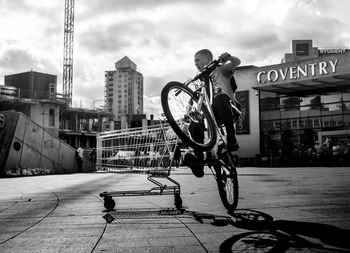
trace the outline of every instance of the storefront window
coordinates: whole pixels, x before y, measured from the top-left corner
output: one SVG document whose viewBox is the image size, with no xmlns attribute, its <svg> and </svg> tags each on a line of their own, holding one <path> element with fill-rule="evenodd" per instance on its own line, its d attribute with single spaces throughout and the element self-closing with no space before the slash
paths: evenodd
<svg viewBox="0 0 350 253">
<path fill-rule="evenodd" d="M 262 121 L 261 124 L 261 128 L 264 132 L 269 131 L 279 130 L 279 122 L 281 121 L 277 120 L 275 121 Z M 277 129 L 275 129 L 276 123 L 277 125 Z"/>
<path fill-rule="evenodd" d="M 260 99 L 271 98 L 277 98 L 278 95 L 275 93 L 271 92 L 261 91 L 260 94 Z"/>
<path fill-rule="evenodd" d="M 280 110 L 271 110 L 267 111 L 262 111 L 261 114 L 261 120 L 274 120 L 278 119 L 279 120 L 281 116 L 280 114 Z"/>
<path fill-rule="evenodd" d="M 296 119 L 300 118 L 301 114 L 300 109 L 299 111 L 299 107 L 296 107 L 292 108 L 288 108 L 288 110 L 286 111 L 281 111 L 281 119 L 293 119 L 298 118 Z"/>
<path fill-rule="evenodd" d="M 350 93 L 343 93 L 342 102 L 343 100 L 343 111 L 345 112 L 349 112 L 350 110 Z"/>
<path fill-rule="evenodd" d="M 281 120 L 281 130 L 289 130 L 291 129 L 291 125 L 293 123 L 289 120 Z"/>
<path fill-rule="evenodd" d="M 300 98 L 300 104 L 301 108 L 303 106 L 315 106 L 316 108 L 320 108 L 319 107 L 321 103 L 321 97 L 318 95 L 315 96 L 305 97 Z"/>
<path fill-rule="evenodd" d="M 300 129 L 307 129 L 311 128 L 312 124 L 312 120 L 309 118 L 301 118 L 299 121 L 299 125 Z"/>
<path fill-rule="evenodd" d="M 343 102 L 343 109 L 344 113 L 346 113 L 350 112 L 350 102 Z"/>
<path fill-rule="evenodd" d="M 344 92 L 342 98 L 343 101 L 350 101 L 350 92 Z"/>
<path fill-rule="evenodd" d="M 330 116 L 323 116 L 322 119 L 322 128 L 325 129 L 329 128 L 334 129 L 342 129 L 344 125 L 343 118 L 343 116 L 341 115 L 334 115 Z"/>
<path fill-rule="evenodd" d="M 345 129 L 349 129 L 350 127 L 350 114 L 345 114 L 343 118 L 344 123 L 344 127 Z"/>
<path fill-rule="evenodd" d="M 342 93 L 337 93 L 339 94 L 322 95 L 321 98 L 321 103 L 326 104 L 324 103 L 329 103 L 340 102 L 342 98 Z"/>
<path fill-rule="evenodd" d="M 304 97 L 300 99 L 300 105 L 301 117 L 307 117 L 318 116 L 320 115 L 321 105 L 321 98 L 319 95 L 315 95 L 317 96 Z"/>
<path fill-rule="evenodd" d="M 343 136 L 350 127 L 350 92 L 325 95 L 312 95 L 304 97 L 289 97 L 265 92 L 260 105 L 263 105 L 264 110 L 262 109 L 260 113 L 261 118 L 262 154 L 270 156 L 280 155 L 285 165 L 300 164 L 295 161 L 304 161 L 300 165 L 308 161 L 309 150 L 314 148 L 315 143 L 321 136 L 320 143 L 323 141 L 325 134 L 336 138 Z"/>
<path fill-rule="evenodd" d="M 341 114 L 342 112 L 342 108 L 343 106 L 341 102 L 337 102 L 339 103 L 324 104 L 322 107 L 322 115 L 326 115 Z"/>
<path fill-rule="evenodd" d="M 295 108 L 298 108 L 299 111 L 300 103 L 302 100 L 298 97 L 282 97 L 280 101 L 282 109 L 282 110 L 286 111 L 291 110 L 295 110 Z"/>
<path fill-rule="evenodd" d="M 281 133 L 279 132 L 275 132 L 270 136 L 269 149 L 270 151 L 272 156 L 278 156 L 280 155 L 281 145 Z"/>
<path fill-rule="evenodd" d="M 260 110 L 263 111 L 279 109 L 280 106 L 279 101 L 277 94 L 268 92 L 260 92 Z"/>
<path fill-rule="evenodd" d="M 275 156 L 280 156 L 281 150 L 281 133 L 279 132 L 268 132 L 270 133 L 265 133 L 265 134 L 262 139 L 262 155 Z"/>
<path fill-rule="evenodd" d="M 295 155 L 296 150 L 298 152 L 300 149 L 300 132 L 298 131 L 285 131 L 283 134 L 283 144 L 285 148 L 286 152 L 294 153 L 293 155 Z"/>
<path fill-rule="evenodd" d="M 312 129 L 305 129 L 307 130 L 302 130 L 300 133 L 301 146 L 303 149 L 304 154 L 309 148 L 313 148 L 314 146 L 315 140 L 317 140 L 317 132 Z"/>
<path fill-rule="evenodd" d="M 301 109 L 300 114 L 301 117 L 317 117 L 321 116 L 321 112 L 320 108 L 318 109 L 314 109 L 310 106 L 305 106 L 300 108 Z"/>
</svg>

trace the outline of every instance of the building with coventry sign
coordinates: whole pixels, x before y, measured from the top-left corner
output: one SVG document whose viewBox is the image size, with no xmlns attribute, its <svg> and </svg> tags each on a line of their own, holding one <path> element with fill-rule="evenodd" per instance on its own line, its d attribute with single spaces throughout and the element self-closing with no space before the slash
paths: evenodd
<svg viewBox="0 0 350 253">
<path fill-rule="evenodd" d="M 244 164 L 247 160 L 251 164 L 254 159 L 255 165 L 278 166 L 313 165 L 344 165 L 349 164 L 350 129 L 350 51 L 345 48 L 334 48 L 320 49 L 312 46 L 312 40 L 292 40 L 292 53 L 287 53 L 280 64 L 259 67 L 247 66 L 237 69 L 236 76 L 238 87 L 237 96 L 243 107 L 241 118 L 237 125 L 238 138 L 241 147 L 238 154 Z"/>
</svg>

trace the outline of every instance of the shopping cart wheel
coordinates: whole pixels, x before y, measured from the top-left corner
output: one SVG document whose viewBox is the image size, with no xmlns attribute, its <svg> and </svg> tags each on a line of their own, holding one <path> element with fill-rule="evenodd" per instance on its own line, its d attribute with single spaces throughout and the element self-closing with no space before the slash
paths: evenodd
<svg viewBox="0 0 350 253">
<path fill-rule="evenodd" d="M 115 204 L 116 204 L 112 197 L 110 196 L 105 196 L 104 199 L 104 207 L 105 207 L 107 211 L 111 211 L 114 210 Z"/>
<path fill-rule="evenodd" d="M 182 209 L 182 198 L 181 198 L 179 193 L 175 193 L 174 196 L 175 203 L 174 203 L 176 208 L 179 210 Z"/>
</svg>

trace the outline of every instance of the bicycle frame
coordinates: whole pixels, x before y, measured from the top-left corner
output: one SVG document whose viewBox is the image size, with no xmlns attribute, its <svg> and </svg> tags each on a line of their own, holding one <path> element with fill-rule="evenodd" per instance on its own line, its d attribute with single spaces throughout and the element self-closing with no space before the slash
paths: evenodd
<svg viewBox="0 0 350 253">
<path fill-rule="evenodd" d="M 197 106 L 194 111 L 201 111 L 202 106 L 204 102 L 204 104 L 208 110 L 213 121 L 215 126 L 215 128 L 219 136 L 218 140 L 220 139 L 225 145 L 227 144 L 224 138 L 222 132 L 218 129 L 221 129 L 216 121 L 212 107 L 213 103 L 213 85 L 211 81 L 208 82 L 210 93 L 208 97 L 207 90 L 206 91 L 207 86 L 205 82 L 201 81 L 200 83 L 200 87 L 199 87 L 194 90 L 200 90 L 199 94 L 199 98 L 197 102 Z M 184 83 L 184 85 L 188 86 L 192 83 L 194 85 L 196 81 L 201 79 L 205 74 L 211 74 L 218 65 L 219 67 L 219 62 L 218 60 L 214 60 L 206 66 L 204 70 L 199 74 L 192 79 L 189 80 Z M 187 113 L 189 116 L 190 110 L 191 112 L 192 105 L 189 105 L 187 109 Z"/>
</svg>

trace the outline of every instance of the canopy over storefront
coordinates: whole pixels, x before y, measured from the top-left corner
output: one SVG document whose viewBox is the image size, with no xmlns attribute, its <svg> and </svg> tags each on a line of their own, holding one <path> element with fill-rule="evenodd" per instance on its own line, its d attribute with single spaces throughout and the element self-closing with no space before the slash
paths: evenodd
<svg viewBox="0 0 350 253">
<path fill-rule="evenodd" d="M 348 50 L 341 54 L 336 54 L 329 56 L 322 56 L 296 62 L 273 65 L 256 68 L 254 72 L 256 84 L 252 88 L 261 91 L 273 92 L 280 94 L 286 94 L 292 96 L 303 96 L 316 93 L 320 94 L 324 94 L 345 91 L 350 91 L 350 52 Z"/>
</svg>

